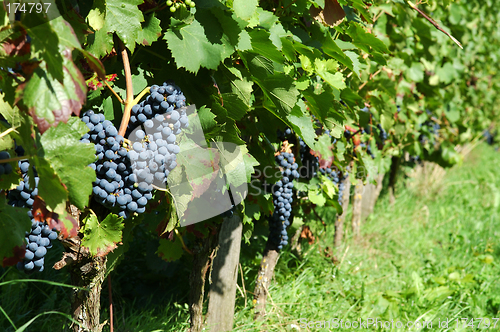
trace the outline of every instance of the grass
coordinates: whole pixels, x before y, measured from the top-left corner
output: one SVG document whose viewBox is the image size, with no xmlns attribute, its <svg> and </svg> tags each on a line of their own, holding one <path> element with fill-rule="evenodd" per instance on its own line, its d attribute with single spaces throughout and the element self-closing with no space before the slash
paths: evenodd
<svg viewBox="0 0 500 332">
<path fill-rule="evenodd" d="M 251 245 L 244 245 L 241 259 L 247 295 L 246 300 L 242 291 L 237 291 L 237 304 L 234 331 L 333 331 L 338 329 L 323 327 L 322 322 L 332 319 L 355 321 L 373 319 L 381 321 L 432 322 L 432 327 L 383 329 L 372 325 L 365 330 L 424 331 L 467 331 L 500 330 L 500 322 L 493 328 L 494 318 L 500 317 L 500 265 L 500 222 L 499 218 L 500 196 L 500 178 L 497 174 L 500 155 L 487 145 L 481 145 L 471 153 L 463 164 L 448 170 L 443 177 L 433 179 L 432 183 L 419 177 L 399 181 L 396 202 L 391 206 L 387 195 L 381 197 L 373 213 L 362 225 L 362 237 L 357 241 L 351 238 L 348 228 L 345 243 L 339 249 L 333 249 L 333 214 L 330 208 L 318 209 L 317 213 L 327 224 L 326 228 L 317 220 L 307 221 L 317 241 L 313 244 L 302 243 L 301 253 L 287 249 L 281 255 L 269 293 L 266 319 L 260 322 L 254 322 L 251 302 L 253 286 L 263 245 L 265 229 L 257 229 L 255 239 Z M 115 307 L 115 332 L 186 331 L 189 322 L 186 285 L 188 265 L 162 265 L 157 261 L 151 261 L 143 266 L 139 265 L 146 249 L 137 248 L 113 276 Z M 51 310 L 69 313 L 68 291 L 59 286 L 23 285 L 0 287 L 0 304 L 18 327 L 39 313 Z M 58 326 L 69 325 L 66 318 L 48 314 L 37 319 L 30 331 L 65 331 Z M 59 282 L 65 281 L 63 272 L 50 272 L 42 277 Z M 0 311 L 0 331 L 14 331 L 10 324 Z M 103 320 L 107 318 L 107 287 L 103 286 Z M 476 319 L 467 328 L 459 321 L 458 328 L 456 318 Z M 18 277 L 16 271 L 8 270 L 1 281 Z M 480 324 L 476 318 L 490 318 L 491 326 L 487 329 L 484 321 Z M 451 320 L 447 328 L 438 325 L 445 319 Z M 169 281 L 158 282 L 158 275 Z M 142 269 L 150 272 L 137 276 Z M 243 289 L 240 277 L 238 286 Z M 146 241 L 139 236 L 139 243 Z M 155 266 L 154 272 L 147 266 Z"/>
<path fill-rule="evenodd" d="M 374 319 L 381 321 L 432 321 L 432 327 L 420 330 L 445 331 L 485 330 L 487 319 L 478 327 L 480 319 L 471 322 L 471 318 L 500 318 L 500 284 L 497 279 L 500 274 L 500 222 L 499 217 L 500 195 L 500 180 L 497 167 L 500 157 L 492 148 L 484 145 L 473 151 L 464 164 L 448 170 L 438 182 L 429 183 L 420 178 L 399 181 L 396 204 L 390 206 L 388 196 L 381 197 L 372 215 L 363 223 L 361 240 L 355 242 L 348 234 L 345 244 L 336 251 L 329 250 L 333 242 L 332 214 L 326 209 L 319 214 L 328 224 L 325 233 L 322 225 L 313 221 L 311 227 L 320 240 L 312 245 L 304 245 L 303 252 L 298 258 L 294 252 L 284 252 L 279 261 L 275 281 L 270 289 L 265 326 L 259 326 L 252 321 L 251 305 L 242 308 L 240 298 L 234 331 L 295 331 L 336 330 L 332 327 L 320 329 L 318 324 L 311 323 L 310 328 L 305 328 L 305 322 L 321 322 L 334 318 L 352 321 Z M 453 320 L 447 328 L 438 326 L 445 319 Z M 465 329 L 461 320 L 457 327 L 456 318 L 468 318 Z M 490 330 L 500 330 L 500 322 L 493 328 L 495 321 L 491 320 Z M 372 325 L 367 330 L 380 330 L 380 323 L 377 329 Z M 405 328 L 398 329 L 394 326 L 394 330 L 418 330 Z"/>
</svg>

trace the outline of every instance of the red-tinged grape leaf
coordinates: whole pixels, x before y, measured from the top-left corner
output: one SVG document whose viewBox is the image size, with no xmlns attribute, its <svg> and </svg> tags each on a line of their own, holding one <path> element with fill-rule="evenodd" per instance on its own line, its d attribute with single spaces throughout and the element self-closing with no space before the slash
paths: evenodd
<svg viewBox="0 0 500 332">
<path fill-rule="evenodd" d="M 138 31 L 138 36 L 136 42 L 145 46 L 148 46 L 159 39 L 162 30 L 160 24 L 160 20 L 153 15 L 148 16 L 145 22 L 142 27 L 142 30 Z"/>
<path fill-rule="evenodd" d="M 22 208 L 12 207 L 6 204 L 6 200 L 4 194 L 0 199 L 0 260 L 3 266 L 10 265 L 15 265 L 24 255 L 24 250 L 22 250 L 24 243 L 25 232 L 31 230 L 31 221 L 27 214 L 27 210 Z"/>
<path fill-rule="evenodd" d="M 185 170 L 185 175 L 187 180 L 193 189 L 191 200 L 201 196 L 210 186 L 210 185 L 218 174 L 219 168 L 220 155 L 216 149 L 212 149 L 201 147 L 191 141 L 185 141 L 180 145 L 181 151 L 177 156 L 177 161 L 178 165 L 182 165 Z M 182 181 L 182 179 L 174 179 L 173 176 L 182 176 L 181 173 L 174 172 L 169 175 L 169 186 L 173 181 Z"/>
<path fill-rule="evenodd" d="M 129 50 L 133 51 L 135 47 L 135 43 L 142 28 L 141 23 L 144 19 L 142 12 L 138 9 L 138 5 L 142 4 L 144 0 L 130 0 L 126 1 L 120 0 L 106 0 L 106 11 L 104 27 L 100 30 L 104 30 L 108 32 L 115 32 Z"/>
<path fill-rule="evenodd" d="M 92 144 L 84 144 L 79 141 L 82 136 L 88 131 L 88 128 L 79 118 L 71 117 L 66 124 L 61 122 L 57 127 L 53 127 L 46 131 L 41 138 L 41 144 L 43 148 L 44 159 L 48 161 L 55 172 L 68 191 L 68 195 L 70 202 L 80 209 L 84 209 L 87 205 L 92 191 L 92 183 L 97 178 L 94 170 L 87 165 L 95 161 L 95 150 Z M 69 168 L 68 161 L 71 161 Z"/>
<path fill-rule="evenodd" d="M 30 53 L 31 49 L 31 44 L 27 42 L 26 31 L 22 30 L 16 33 L 10 37 L 13 37 L 2 42 L 2 46 L 3 50 L 7 56 L 11 57 L 18 56 L 23 56 Z"/>
<path fill-rule="evenodd" d="M 51 25 L 58 35 L 60 44 L 70 49 L 76 49 L 80 51 L 87 60 L 87 62 L 91 69 L 104 81 L 106 75 L 104 67 L 100 60 L 87 51 L 82 48 L 72 26 L 67 22 L 61 18 L 59 18 L 51 21 Z"/>
<path fill-rule="evenodd" d="M 333 27 L 339 25 L 345 17 L 345 13 L 343 9 L 336 0 L 325 0 L 325 5 L 323 9 L 318 8 L 311 6 L 310 10 L 310 14 L 318 21 L 327 26 Z"/>
<path fill-rule="evenodd" d="M 227 185 L 231 185 L 233 188 L 237 188 L 251 181 L 251 176 L 254 172 L 254 166 L 259 165 L 258 161 L 249 154 L 248 155 L 248 150 L 245 145 L 238 145 L 226 142 L 214 142 L 212 147 L 217 149 L 220 156 L 220 164 L 226 179 Z"/>
<path fill-rule="evenodd" d="M 71 51 L 67 49 L 63 51 L 63 80 L 61 82 L 54 78 L 47 70 L 47 64 L 42 62 L 38 68 L 34 71 L 33 75 L 24 87 L 23 103 L 28 109 L 39 129 L 42 134 L 51 126 L 55 126 L 60 122 L 67 122 L 72 113 L 79 115 L 82 106 L 85 100 L 87 89 L 83 76 L 71 59 Z"/>
<path fill-rule="evenodd" d="M 122 241 L 122 233 L 124 226 L 122 221 L 123 219 L 113 214 L 109 214 L 101 223 L 95 214 L 89 214 L 83 221 L 84 225 L 82 229 L 82 232 L 84 236 L 81 243 L 83 247 L 88 247 L 92 255 L 103 257 L 116 248 L 118 243 Z"/>
<path fill-rule="evenodd" d="M 10 266 L 14 266 L 24 258 L 26 250 L 26 245 L 21 245 L 23 246 L 14 246 L 13 250 L 14 255 L 11 257 L 6 258 L 6 257 L 3 258 L 2 265 L 3 267 Z"/>
<path fill-rule="evenodd" d="M 33 216 L 36 221 L 42 222 L 46 222 L 51 229 L 55 228 L 63 238 L 74 237 L 78 235 L 79 228 L 78 221 L 71 215 L 65 210 L 60 214 L 53 212 L 49 211 L 38 195 L 35 199 L 33 206 Z"/>
<path fill-rule="evenodd" d="M 81 49 L 83 50 L 80 50 L 86 59 L 89 66 L 98 76 L 101 80 L 105 80 L 106 78 L 106 74 L 104 66 L 101 61 L 90 53 L 85 50 Z"/>
<path fill-rule="evenodd" d="M 183 250 L 181 241 L 178 239 L 174 239 L 176 240 L 172 241 L 165 239 L 160 239 L 160 243 L 158 248 L 157 253 L 159 257 L 168 262 L 171 262 L 176 260 L 180 258 L 183 254 Z"/>
<path fill-rule="evenodd" d="M 333 154 L 333 145 L 331 139 L 328 135 L 324 134 L 324 135 L 319 136 L 318 140 L 315 145 L 315 150 L 311 153 L 319 158 L 319 162 L 320 168 L 326 168 L 330 167 L 333 163 L 334 159 Z"/>
</svg>

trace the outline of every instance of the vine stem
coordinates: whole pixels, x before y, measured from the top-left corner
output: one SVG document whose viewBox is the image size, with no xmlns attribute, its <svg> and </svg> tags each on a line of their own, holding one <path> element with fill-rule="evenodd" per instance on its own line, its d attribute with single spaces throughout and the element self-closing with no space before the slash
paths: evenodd
<svg viewBox="0 0 500 332">
<path fill-rule="evenodd" d="M 377 75 L 385 68 L 383 66 L 382 68 L 375 72 L 376 73 L 370 74 L 370 75 L 369 79 L 361 85 L 358 89 L 358 91 L 364 88 L 365 85 Z"/>
<path fill-rule="evenodd" d="M 9 129 L 5 131 L 0 134 L 0 138 L 1 138 L 11 133 L 11 132 L 15 132 L 19 134 L 15 128 L 9 128 Z"/>
<path fill-rule="evenodd" d="M 112 292 L 112 288 L 111 279 L 109 275 L 108 276 L 108 283 L 109 299 L 109 303 L 110 321 L 110 332 L 112 332 L 114 331 L 113 322 L 113 309 Z"/>
<path fill-rule="evenodd" d="M 106 80 L 102 80 L 102 81 L 119 101 L 122 104 L 126 103 L 122 100 L 122 99 L 116 92 L 109 84 Z"/>
<path fill-rule="evenodd" d="M 20 156 L 22 157 L 17 157 L 6 159 L 0 160 L 0 164 L 5 163 L 7 163 L 15 161 L 24 160 L 30 158 L 27 156 Z"/>
<path fill-rule="evenodd" d="M 118 134 L 124 137 L 130 118 L 131 113 L 131 109 L 133 105 L 134 100 L 131 71 L 130 66 L 127 50 L 121 40 L 118 41 L 120 47 L 124 70 L 126 82 L 126 96 L 124 113 Z"/>
<path fill-rule="evenodd" d="M 463 47 L 460 42 L 449 33 L 442 28 L 441 28 L 439 24 L 427 15 L 414 4 L 411 1 L 407 0 L 408 3 L 411 8 L 415 10 L 431 23 L 437 29 L 446 35 L 455 43 L 462 49 L 463 49 Z"/>
<path fill-rule="evenodd" d="M 195 255 L 194 254 L 189 248 L 188 249 L 182 237 L 177 229 L 174 229 L 176 235 L 181 242 L 183 249 L 191 255 Z"/>
</svg>

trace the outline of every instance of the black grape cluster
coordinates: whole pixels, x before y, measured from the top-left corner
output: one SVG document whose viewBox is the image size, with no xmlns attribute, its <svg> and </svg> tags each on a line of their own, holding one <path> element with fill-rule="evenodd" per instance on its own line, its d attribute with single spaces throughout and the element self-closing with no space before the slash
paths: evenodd
<svg viewBox="0 0 500 332">
<path fill-rule="evenodd" d="M 0 176 L 6 174 L 6 175 L 11 173 L 13 169 L 12 170 L 12 166 L 8 163 L 0 163 Z M 0 160 L 5 160 L 10 159 L 10 154 L 6 151 L 1 151 L 0 154 Z"/>
<path fill-rule="evenodd" d="M 130 121 L 127 129 L 128 137 L 132 144 L 128 149 L 123 146 L 124 138 L 119 135 L 117 130 L 110 121 L 106 120 L 103 114 L 96 114 L 92 111 L 88 111 L 83 115 L 82 119 L 90 129 L 89 133 L 83 136 L 82 142 L 91 142 L 95 144 L 96 154 L 99 160 L 90 166 L 96 170 L 97 177 L 93 189 L 94 196 L 98 202 L 111 209 L 119 210 L 118 215 L 127 219 L 133 212 L 144 213 L 148 202 L 152 197 L 153 185 L 164 187 L 168 175 L 177 165 L 176 156 L 180 151 L 180 147 L 176 143 L 176 136 L 181 133 L 183 128 L 188 128 L 188 119 L 185 109 L 185 97 L 176 85 L 165 83 L 161 86 L 153 85 L 150 89 L 151 94 L 143 101 L 132 108 Z"/>
<path fill-rule="evenodd" d="M 284 132 L 283 132 L 280 130 L 277 131 L 277 136 L 280 141 L 290 140 L 291 137 L 292 139 L 293 134 L 293 130 L 292 132 L 291 128 L 286 128 Z"/>
<path fill-rule="evenodd" d="M 346 139 L 347 140 L 351 139 L 354 133 L 347 129 L 345 129 L 344 134 L 344 136 Z"/>
<path fill-rule="evenodd" d="M 230 209 L 222 213 L 221 216 L 224 218 L 231 218 L 234 214 L 235 208 L 236 208 L 234 204 L 233 206 L 232 204 L 231 209 Z"/>
<path fill-rule="evenodd" d="M 44 270 L 44 258 L 47 253 L 47 249 L 52 248 L 52 241 L 56 240 L 58 235 L 54 228 L 52 231 L 47 224 L 42 222 L 38 222 L 32 219 L 31 231 L 25 233 L 25 238 L 27 245 L 24 259 L 22 262 L 18 262 L 17 267 L 18 269 L 27 273 L 40 272 Z"/>
<path fill-rule="evenodd" d="M 375 157 L 371 148 L 371 146 L 368 141 L 368 143 L 365 143 L 363 142 L 359 144 L 359 146 L 362 150 L 363 149 L 367 148 L 366 149 L 367 154 L 373 159 L 375 159 Z"/>
<path fill-rule="evenodd" d="M 311 153 L 312 151 L 303 140 L 299 138 L 300 149 L 300 153 L 302 166 L 299 170 L 300 176 L 309 180 L 317 175 L 317 171 L 319 167 L 319 158 Z"/>
<path fill-rule="evenodd" d="M 281 170 L 282 178 L 272 186 L 273 196 L 274 211 L 269 221 L 269 226 L 270 232 L 268 240 L 280 250 L 286 245 L 288 244 L 288 236 L 286 228 L 290 225 L 290 219 L 292 208 L 291 204 L 293 203 L 293 180 L 298 179 L 300 175 L 297 171 L 298 165 L 294 160 L 294 154 L 283 152 L 276 156 L 276 161 Z"/>
<path fill-rule="evenodd" d="M 380 145 L 383 147 L 385 144 L 386 139 L 387 141 L 388 136 L 387 132 L 383 129 L 380 123 L 376 125 L 379 131 L 379 136 L 381 141 Z"/>
<path fill-rule="evenodd" d="M 327 168 L 320 168 L 320 173 L 329 178 L 333 183 L 338 185 L 339 181 L 339 179 L 338 172 L 330 167 L 325 167 Z"/>
<path fill-rule="evenodd" d="M 17 162 L 21 172 L 22 179 L 19 184 L 15 189 L 9 191 L 7 196 L 9 205 L 17 207 L 28 208 L 28 215 L 31 219 L 32 223 L 31 231 L 25 233 L 25 238 L 27 245 L 24 260 L 17 264 L 18 269 L 27 273 L 30 273 L 44 270 L 44 258 L 48 249 L 52 248 L 52 243 L 58 236 L 55 229 L 51 230 L 47 224 L 43 222 L 38 222 L 33 219 L 33 214 L 32 209 L 35 198 L 38 194 L 38 188 L 39 178 L 33 166 L 34 180 L 34 187 L 31 188 L 28 174 L 30 165 L 28 160 L 21 160 Z M 21 156 L 23 153 L 23 149 L 19 147 L 15 149 Z"/>
<path fill-rule="evenodd" d="M 342 179 L 338 187 L 339 190 L 338 195 L 338 202 L 342 207 L 342 203 L 345 189 L 345 181 L 348 177 L 348 172 L 347 170 L 344 172 L 340 172 L 339 170 L 338 177 L 340 177 L 341 175 Z"/>
<path fill-rule="evenodd" d="M 341 206 L 342 204 L 342 200 L 345 187 L 345 186 L 344 180 L 348 177 L 348 173 L 347 170 L 343 172 L 339 170 L 333 169 L 331 167 L 328 167 L 324 168 L 320 168 L 320 173 L 329 178 L 333 183 L 337 185 L 339 190 L 338 195 L 338 201 Z"/>
<path fill-rule="evenodd" d="M 21 173 L 22 179 L 19 184 L 16 188 L 8 192 L 8 204 L 12 206 L 25 208 L 29 208 L 28 214 L 30 218 L 34 218 L 31 210 L 34 203 L 34 199 L 38 194 L 38 188 L 39 178 L 37 174 L 35 169 L 33 167 L 35 188 L 31 188 L 29 183 L 30 181 L 28 174 L 29 169 L 30 165 L 28 160 L 19 160 L 18 163 Z"/>
<path fill-rule="evenodd" d="M 439 137 L 439 131 L 441 128 L 439 124 L 429 120 L 428 120 L 421 124 L 419 128 L 426 127 L 427 129 L 433 137 Z M 425 144 L 428 140 L 429 139 L 426 134 L 421 133 L 419 136 L 419 140 L 421 144 Z"/>
<path fill-rule="evenodd" d="M 497 134 L 497 131 L 493 132 L 488 129 L 483 132 L 483 137 L 487 138 L 486 139 L 487 144 L 492 145 L 496 144 L 495 143 L 495 138 Z"/>
<path fill-rule="evenodd" d="M 129 156 L 129 152 L 123 145 L 124 138 L 119 135 L 115 126 L 109 121 L 105 119 L 103 114 L 97 114 L 90 110 L 83 114 L 82 121 L 86 124 L 90 131 L 82 137 L 81 141 L 85 143 L 93 142 L 98 160 L 90 165 L 96 172 L 97 179 L 93 184 L 93 193 L 96 201 L 111 209 L 115 209 L 119 210 L 118 215 L 127 219 L 133 212 L 143 213 L 148 200 L 152 198 L 151 192 L 153 188 L 145 182 L 138 183 L 131 166 Z"/>
<path fill-rule="evenodd" d="M 127 137 L 136 128 L 141 125 L 145 125 L 147 120 L 155 118 L 156 115 L 168 113 L 186 106 L 185 100 L 186 99 L 179 87 L 174 84 L 164 82 L 162 86 L 156 85 L 151 86 L 150 91 L 151 94 L 144 100 L 132 107 L 130 121 L 128 126 Z M 180 115 L 177 120 L 173 122 L 172 134 L 179 135 L 181 132 L 181 127 L 187 126 L 188 120 L 187 116 L 185 115 Z"/>
</svg>

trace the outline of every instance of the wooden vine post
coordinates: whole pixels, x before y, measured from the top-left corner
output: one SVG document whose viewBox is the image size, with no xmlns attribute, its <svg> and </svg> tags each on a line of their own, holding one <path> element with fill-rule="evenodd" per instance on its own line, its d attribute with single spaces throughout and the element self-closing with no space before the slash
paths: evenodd
<svg viewBox="0 0 500 332">
<path fill-rule="evenodd" d="M 106 272 L 106 264 L 107 260 L 106 256 L 95 256 L 90 254 L 89 250 L 81 245 L 81 236 L 80 235 L 61 240 L 64 247 L 65 251 L 61 260 L 54 264 L 54 269 L 59 270 L 66 266 L 68 267 L 70 274 L 71 284 L 79 288 L 74 288 L 71 297 L 71 306 L 72 318 L 80 324 L 72 324 L 71 329 L 75 332 L 101 332 L 103 327 L 107 322 L 100 323 L 100 302 L 102 287 Z M 75 219 L 79 220 L 80 211 L 75 206 L 70 206 L 69 210 Z"/>
<path fill-rule="evenodd" d="M 358 239 L 360 235 L 361 220 L 362 210 L 363 194 L 365 187 L 362 182 L 362 180 L 358 179 L 355 187 L 353 201 L 353 210 L 351 224 L 354 238 Z"/>
<path fill-rule="evenodd" d="M 190 276 L 189 277 L 190 288 L 189 301 L 190 323 L 190 332 L 199 332 L 203 331 L 204 318 L 203 315 L 203 306 L 205 287 L 206 277 L 211 263 L 216 253 L 216 248 L 218 240 L 218 235 L 219 227 L 209 234 L 205 238 L 201 239 L 197 246 L 192 250 L 194 254 L 193 259 L 193 264 Z"/>
<path fill-rule="evenodd" d="M 241 244 L 243 225 L 239 216 L 235 214 L 230 218 L 224 218 L 219 235 L 219 242 L 217 250 L 217 254 L 214 259 L 210 275 L 210 281 L 209 302 L 207 316 L 207 326 L 211 332 L 220 332 L 231 331 L 233 328 L 236 291 Z"/>
<path fill-rule="evenodd" d="M 255 306 L 254 311 L 254 319 L 262 319 L 266 312 L 266 305 L 269 286 L 272 279 L 274 275 L 274 270 L 276 265 L 279 258 L 280 251 L 268 240 L 265 248 L 257 276 L 256 283 L 254 291 L 254 299 L 253 301 Z"/>
<path fill-rule="evenodd" d="M 335 226 L 334 245 L 336 247 L 340 247 L 343 239 L 344 225 L 350 198 L 350 189 L 351 185 L 349 176 L 340 181 L 344 184 L 344 193 L 342 203 L 343 212 L 341 215 L 337 215 L 335 222 Z"/>
<path fill-rule="evenodd" d="M 399 168 L 401 158 L 398 156 L 394 156 L 393 155 L 390 169 L 389 180 L 389 194 L 390 204 L 393 204 L 395 201 L 395 188 L 397 177 L 397 175 Z"/>
<path fill-rule="evenodd" d="M 269 287 L 274 274 L 274 270 L 279 258 L 280 250 L 277 245 L 272 242 L 270 237 L 269 237 L 264 250 L 263 255 L 255 283 L 253 305 L 254 303 L 254 320 L 262 319 L 266 313 L 266 306 Z M 291 152 L 291 148 L 286 139 L 282 144 L 280 151 L 276 152 L 275 156 L 282 152 Z M 290 218 L 294 218 L 291 215 Z"/>
</svg>

